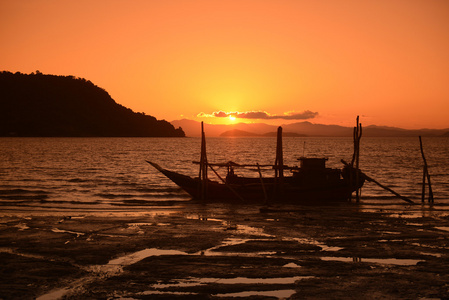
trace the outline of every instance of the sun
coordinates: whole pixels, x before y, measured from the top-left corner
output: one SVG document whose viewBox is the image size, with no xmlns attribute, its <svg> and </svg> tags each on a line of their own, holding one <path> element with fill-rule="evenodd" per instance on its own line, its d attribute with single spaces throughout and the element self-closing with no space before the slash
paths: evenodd
<svg viewBox="0 0 449 300">
<path fill-rule="evenodd" d="M 231 115 L 229 115 L 229 120 L 231 121 L 235 121 L 236 119 L 237 118 Z"/>
</svg>

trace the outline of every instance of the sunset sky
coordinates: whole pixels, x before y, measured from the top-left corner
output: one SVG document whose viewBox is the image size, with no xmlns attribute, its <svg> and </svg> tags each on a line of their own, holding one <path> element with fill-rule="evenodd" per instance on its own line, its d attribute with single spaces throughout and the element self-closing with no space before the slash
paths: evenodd
<svg viewBox="0 0 449 300">
<path fill-rule="evenodd" d="M 137 112 L 142 112 L 169 121 L 184 118 L 211 123 L 262 122 L 276 125 L 307 120 L 314 123 L 353 126 L 356 116 L 360 115 L 362 123 L 410 128 L 449 128 L 449 0 L 253 0 L 188 1 L 176 0 L 106 0 L 102 1 L 34 0 L 0 0 L 0 70 L 28 73 L 38 70 L 44 74 L 71 75 L 85 78 L 108 91 L 115 101 Z"/>
</svg>

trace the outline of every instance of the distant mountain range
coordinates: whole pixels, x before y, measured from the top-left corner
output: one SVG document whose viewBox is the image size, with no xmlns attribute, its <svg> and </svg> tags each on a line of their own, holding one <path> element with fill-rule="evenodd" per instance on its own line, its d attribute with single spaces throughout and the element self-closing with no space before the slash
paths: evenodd
<svg viewBox="0 0 449 300">
<path fill-rule="evenodd" d="M 277 131 L 275 132 L 268 132 L 264 134 L 259 134 L 245 131 L 237 129 L 231 129 L 233 130 L 226 131 L 221 134 L 220 133 L 220 137 L 273 137 L 277 136 Z M 299 137 L 304 136 L 306 135 L 297 134 L 299 133 L 286 132 L 283 131 L 283 136 L 286 137 Z"/>
<path fill-rule="evenodd" d="M 270 125 L 262 123 L 240 123 L 231 125 L 215 124 L 204 124 L 206 135 L 210 137 L 227 136 L 274 136 L 278 126 Z M 305 121 L 289 124 L 281 125 L 285 136 L 312 136 L 341 137 L 352 137 L 353 133 L 353 128 L 336 125 L 331 125 L 315 124 Z M 428 129 L 410 130 L 394 127 L 370 125 L 363 128 L 363 137 L 405 137 L 428 136 L 449 136 L 449 128 L 445 129 Z M 176 127 L 181 127 L 188 137 L 196 137 L 201 135 L 201 127 L 200 122 L 186 119 L 178 120 L 170 122 Z"/>
<path fill-rule="evenodd" d="M 32 136 L 43 137 L 47 136 L 74 137 L 181 137 L 186 136 L 181 128 L 176 129 L 169 122 L 141 113 L 137 113 L 115 102 L 105 90 L 84 79 L 71 76 L 65 76 L 45 75 L 39 72 L 31 74 L 5 72 L 0 72 L 0 136 Z"/>
</svg>

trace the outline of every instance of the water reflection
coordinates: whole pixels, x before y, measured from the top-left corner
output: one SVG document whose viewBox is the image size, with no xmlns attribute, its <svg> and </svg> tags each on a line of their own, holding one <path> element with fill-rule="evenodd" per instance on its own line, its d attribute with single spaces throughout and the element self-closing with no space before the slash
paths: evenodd
<svg viewBox="0 0 449 300">
<path fill-rule="evenodd" d="M 415 218 L 440 218 L 449 216 L 449 206 L 445 205 L 436 205 L 432 206 L 424 204 L 424 205 L 417 204 L 417 205 L 404 205 L 368 204 L 361 204 L 356 207 L 357 211 L 361 212 L 370 213 L 382 213 L 389 217 L 396 218 L 412 219 Z"/>
<path fill-rule="evenodd" d="M 291 277 L 265 278 L 250 278 L 246 277 L 226 278 L 189 278 L 178 280 L 173 283 L 158 283 L 151 286 L 152 290 L 143 292 L 142 294 L 147 295 L 157 294 L 178 295 L 184 292 L 172 292 L 167 290 L 177 288 L 175 289 L 190 287 L 194 287 L 208 285 L 235 285 L 242 289 L 242 285 L 264 285 L 263 291 L 254 290 L 228 293 L 213 294 L 214 297 L 240 297 L 261 296 L 283 298 L 291 297 L 296 291 L 291 289 L 287 290 L 281 290 L 277 289 L 273 290 L 269 290 L 267 286 L 271 285 L 288 284 L 294 284 L 298 281 L 315 277 L 311 276 L 293 276 Z"/>
<path fill-rule="evenodd" d="M 321 260 L 328 261 L 350 262 L 357 263 L 370 263 L 386 265 L 387 265 L 410 266 L 415 265 L 419 262 L 422 262 L 422 260 L 412 259 L 408 259 L 386 258 L 372 258 L 350 257 L 320 257 Z"/>
<path fill-rule="evenodd" d="M 208 284 L 231 284 L 235 285 L 240 284 L 293 284 L 297 281 L 306 279 L 313 278 L 312 276 L 295 276 L 291 277 L 265 278 L 250 278 L 246 277 L 224 278 L 188 278 L 183 280 L 179 280 L 175 283 L 170 284 L 164 283 L 166 284 L 159 283 L 152 286 L 153 288 L 158 289 L 164 289 L 176 287 L 189 287 Z"/>
<path fill-rule="evenodd" d="M 232 293 L 222 294 L 217 294 L 213 296 L 218 297 L 248 297 L 255 296 L 270 297 L 274 297 L 280 299 L 287 299 L 291 297 L 292 295 L 296 293 L 296 290 L 289 289 L 288 290 L 284 290 L 262 291 L 248 291 Z"/>
</svg>

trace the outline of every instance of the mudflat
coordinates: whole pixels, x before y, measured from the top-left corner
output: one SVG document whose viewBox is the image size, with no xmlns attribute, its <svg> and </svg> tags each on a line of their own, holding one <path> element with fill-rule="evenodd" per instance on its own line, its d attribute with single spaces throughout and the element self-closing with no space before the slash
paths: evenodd
<svg viewBox="0 0 449 300">
<path fill-rule="evenodd" d="M 171 207 L 142 209 L 133 211 L 42 213 L 2 213 L 0 225 L 0 299 L 232 299 L 238 297 L 257 299 L 449 299 L 449 212 L 446 208 L 415 206 L 398 206 L 392 209 L 381 206 L 367 209 L 363 205 L 351 204 L 336 206 L 254 206 L 188 203 Z"/>
</svg>

